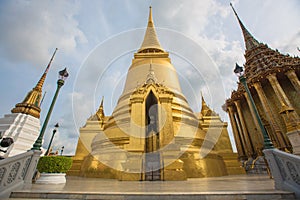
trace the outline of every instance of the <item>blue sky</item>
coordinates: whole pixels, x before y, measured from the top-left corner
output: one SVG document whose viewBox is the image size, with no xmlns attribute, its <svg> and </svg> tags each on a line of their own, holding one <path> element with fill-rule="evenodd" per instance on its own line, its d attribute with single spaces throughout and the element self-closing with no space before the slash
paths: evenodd
<svg viewBox="0 0 300 200">
<path fill-rule="evenodd" d="M 266 43 L 272 48 L 291 55 L 300 56 L 296 46 L 300 46 L 300 2 L 296 0 L 281 1 L 277 0 L 201 0 L 151 0 L 142 1 L 138 0 L 82 1 L 12 1 L 0 1 L 0 89 L 1 97 L 0 116 L 9 113 L 16 103 L 21 102 L 28 91 L 32 89 L 40 77 L 56 47 L 59 49 L 44 85 L 45 99 L 42 105 L 41 121 L 43 122 L 48 109 L 56 87 L 57 72 L 65 67 L 69 70 L 70 76 L 61 90 L 45 135 L 45 148 L 47 145 L 54 125 L 59 122 L 61 127 L 53 142 L 55 149 L 65 145 L 65 153 L 74 154 L 78 137 L 78 129 L 84 125 L 85 121 L 98 107 L 103 95 L 104 99 L 105 114 L 110 115 L 123 88 L 123 84 L 134 52 L 140 47 L 147 22 L 149 6 L 153 6 L 153 15 L 154 21 L 162 47 L 169 51 L 173 64 L 178 71 L 183 91 L 194 111 L 198 112 L 201 104 L 200 91 L 202 91 L 207 102 L 211 107 L 218 112 L 223 120 L 229 121 L 226 113 L 222 111 L 221 107 L 225 100 L 236 87 L 237 79 L 232 71 L 236 62 L 244 65 L 244 43 L 241 31 L 237 21 L 229 5 L 231 1 L 245 25 L 258 41 Z"/>
</svg>

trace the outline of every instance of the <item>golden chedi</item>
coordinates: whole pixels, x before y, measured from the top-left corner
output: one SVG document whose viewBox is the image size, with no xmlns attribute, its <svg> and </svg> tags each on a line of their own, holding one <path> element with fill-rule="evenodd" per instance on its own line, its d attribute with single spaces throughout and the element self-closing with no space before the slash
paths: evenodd
<svg viewBox="0 0 300 200">
<path fill-rule="evenodd" d="M 152 18 L 152 12 L 150 7 L 148 24 L 141 47 L 135 54 L 128 72 L 124 89 L 111 116 L 105 116 L 103 109 L 103 98 L 98 111 L 88 119 L 85 126 L 80 129 L 80 135 L 72 168 L 68 175 L 73 175 L 89 177 L 112 178 L 120 180 L 183 180 L 194 177 L 221 176 L 230 174 L 243 173 L 237 160 L 237 155 L 233 153 L 227 131 L 227 123 L 222 122 L 219 116 L 206 105 L 203 98 L 201 113 L 194 113 L 191 109 L 181 90 L 176 71 L 170 60 L 169 55 L 161 46 L 158 39 Z"/>
</svg>

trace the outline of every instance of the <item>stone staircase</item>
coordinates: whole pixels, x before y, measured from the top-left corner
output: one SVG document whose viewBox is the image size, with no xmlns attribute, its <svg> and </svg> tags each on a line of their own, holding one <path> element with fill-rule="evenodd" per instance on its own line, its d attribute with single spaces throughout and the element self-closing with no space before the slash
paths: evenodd
<svg viewBox="0 0 300 200">
<path fill-rule="evenodd" d="M 8 200 L 50 199 L 54 200 L 63 199 L 82 199 L 125 200 L 135 200 L 139 199 L 148 200 L 156 200 L 160 199 L 175 200 L 248 200 L 278 200 L 282 199 L 289 200 L 296 199 L 294 192 L 278 190 L 274 189 L 274 181 L 267 176 L 255 175 L 236 175 L 230 176 L 190 179 L 186 181 L 119 181 L 111 179 L 84 178 L 80 177 L 67 177 L 67 184 L 30 184 L 12 192 Z"/>
<path fill-rule="evenodd" d="M 227 200 L 283 200 L 289 200 L 296 199 L 293 193 L 281 191 L 275 192 L 264 191 L 266 192 L 247 192 L 210 192 L 188 193 L 169 192 L 159 193 L 138 193 L 130 192 L 122 194 L 120 193 L 96 193 L 74 192 L 46 192 L 48 193 L 40 192 L 13 192 L 8 200 L 15 200 L 36 199 L 34 200 L 43 199 L 50 199 L 54 200 L 63 199 L 86 199 L 121 200 L 134 200 L 138 199 L 149 200 L 157 200 L 161 199 L 168 200 Z"/>
</svg>

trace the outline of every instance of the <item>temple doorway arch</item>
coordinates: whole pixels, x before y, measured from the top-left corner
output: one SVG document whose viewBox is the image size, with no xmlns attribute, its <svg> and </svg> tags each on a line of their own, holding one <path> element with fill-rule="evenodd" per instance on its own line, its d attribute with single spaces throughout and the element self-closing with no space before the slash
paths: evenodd
<svg viewBox="0 0 300 200">
<path fill-rule="evenodd" d="M 146 99 L 145 110 L 146 118 L 145 116 L 146 122 L 146 127 L 145 152 L 145 180 L 150 181 L 157 181 L 161 180 L 161 164 L 160 160 L 161 160 L 159 151 L 160 145 L 159 129 L 158 125 L 159 120 L 158 113 L 158 101 L 152 91 L 150 91 L 150 92 Z"/>
</svg>

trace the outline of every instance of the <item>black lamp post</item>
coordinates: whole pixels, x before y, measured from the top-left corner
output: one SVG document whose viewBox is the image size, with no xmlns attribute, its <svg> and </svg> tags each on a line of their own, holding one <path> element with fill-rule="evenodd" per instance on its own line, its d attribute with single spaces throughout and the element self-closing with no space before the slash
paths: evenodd
<svg viewBox="0 0 300 200">
<path fill-rule="evenodd" d="M 69 75 L 66 69 L 66 68 L 60 71 L 59 72 L 59 78 L 57 82 L 57 88 L 55 94 L 53 98 L 50 106 L 48 112 L 41 130 L 39 135 L 32 148 L 30 149 L 33 150 L 41 150 L 42 142 L 47 125 L 49 120 L 55 103 L 60 89 L 64 84 L 64 82 Z"/>
<path fill-rule="evenodd" d="M 47 150 L 45 154 L 46 156 L 49 155 L 50 151 L 49 153 L 51 147 L 54 136 L 57 131 L 57 130 L 59 126 L 58 122 L 54 127 L 55 127 L 53 130 L 52 136 L 48 146 Z"/>
<path fill-rule="evenodd" d="M 254 111 L 256 119 L 257 119 L 259 126 L 263 135 L 264 141 L 264 149 L 270 149 L 274 148 L 272 143 L 262 123 L 262 121 L 258 113 L 258 111 L 255 104 L 249 89 L 246 81 L 246 77 L 245 77 L 243 72 L 243 68 L 236 64 L 236 66 L 234 70 L 234 72 L 239 78 L 239 80 L 243 85 L 249 97 L 251 104 L 252 107 Z"/>
<path fill-rule="evenodd" d="M 65 147 L 63 145 L 61 148 L 61 157 L 63 153 Z"/>
</svg>

